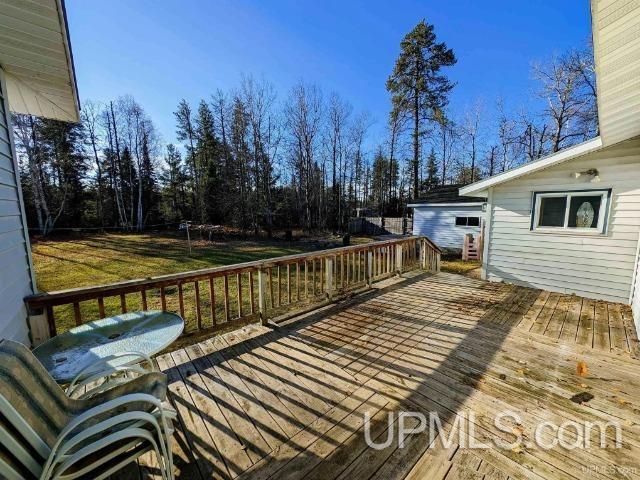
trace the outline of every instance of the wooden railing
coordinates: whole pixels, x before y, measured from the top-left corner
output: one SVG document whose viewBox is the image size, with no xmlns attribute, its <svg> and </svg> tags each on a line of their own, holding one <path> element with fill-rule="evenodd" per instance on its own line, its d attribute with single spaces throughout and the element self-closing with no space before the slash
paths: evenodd
<svg viewBox="0 0 640 480">
<path fill-rule="evenodd" d="M 36 294 L 25 299 L 30 315 L 30 325 L 33 343 L 37 344 L 67 329 L 85 322 L 129 311 L 159 309 L 179 313 L 186 321 L 185 333 L 213 329 L 227 328 L 259 320 L 264 323 L 271 318 L 334 301 L 337 297 L 365 288 L 370 288 L 372 283 L 406 271 L 416 269 L 439 270 L 441 250 L 426 237 L 408 237 L 398 239 L 263 260 L 105 285 Z"/>
</svg>

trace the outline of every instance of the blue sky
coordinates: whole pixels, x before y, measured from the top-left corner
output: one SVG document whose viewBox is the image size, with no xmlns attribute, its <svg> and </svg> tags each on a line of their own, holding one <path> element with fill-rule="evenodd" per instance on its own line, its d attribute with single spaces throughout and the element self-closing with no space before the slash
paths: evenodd
<svg viewBox="0 0 640 480">
<path fill-rule="evenodd" d="M 448 71 L 457 84 L 450 103 L 455 114 L 480 98 L 490 109 L 499 95 L 511 109 L 526 104 L 533 88 L 530 72 L 531 62 L 572 47 L 583 46 L 590 35 L 590 12 L 587 0 L 485 1 L 367 1 L 301 0 L 235 1 L 87 0 L 66 0 L 67 10 L 79 89 L 81 99 L 104 101 L 125 94 L 132 94 L 150 114 L 166 142 L 175 142 L 173 111 L 181 97 L 193 103 L 210 96 L 217 88 L 230 89 L 237 85 L 242 73 L 263 76 L 274 84 L 282 101 L 294 83 L 300 79 L 318 84 L 327 93 L 336 91 L 360 110 L 368 110 L 377 122 L 371 129 L 372 143 L 380 141 L 389 106 L 385 82 L 393 67 L 402 37 L 422 18 L 435 25 L 437 37 L 454 49 L 459 63 Z"/>
</svg>

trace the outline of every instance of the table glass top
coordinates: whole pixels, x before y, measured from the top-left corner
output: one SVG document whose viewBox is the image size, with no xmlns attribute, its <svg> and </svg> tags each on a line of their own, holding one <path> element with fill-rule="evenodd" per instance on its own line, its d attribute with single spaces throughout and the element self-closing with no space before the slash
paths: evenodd
<svg viewBox="0 0 640 480">
<path fill-rule="evenodd" d="M 126 352 L 139 352 L 151 356 L 167 347 L 181 335 L 185 324 L 181 317 L 173 313 L 158 311 L 147 311 L 145 312 L 132 312 L 83 324 L 53 338 L 37 347 L 33 352 L 57 382 L 69 383 L 83 368 L 111 355 Z M 108 365 L 115 366 L 121 365 L 132 359 L 125 357 L 111 360 Z"/>
</svg>

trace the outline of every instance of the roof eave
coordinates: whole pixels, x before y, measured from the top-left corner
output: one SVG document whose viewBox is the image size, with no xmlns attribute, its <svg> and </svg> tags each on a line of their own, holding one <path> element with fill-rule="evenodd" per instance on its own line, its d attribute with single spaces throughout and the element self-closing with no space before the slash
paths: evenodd
<svg viewBox="0 0 640 480">
<path fill-rule="evenodd" d="M 488 189 L 503 183 L 517 179 L 521 177 L 579 157 L 599 150 L 603 147 L 601 138 L 599 136 L 592 139 L 574 146 L 561 150 L 553 154 L 548 156 L 494 176 L 474 183 L 461 188 L 459 192 L 461 196 L 488 196 Z"/>
<path fill-rule="evenodd" d="M 63 40 L 65 48 L 70 76 L 71 85 L 75 106 L 75 113 L 77 116 L 77 121 L 80 122 L 80 111 L 81 107 L 79 97 L 73 54 L 70 38 L 66 9 L 65 0 L 57 0 L 59 8 L 58 9 L 60 21 L 64 29 L 65 35 L 63 36 Z"/>
</svg>

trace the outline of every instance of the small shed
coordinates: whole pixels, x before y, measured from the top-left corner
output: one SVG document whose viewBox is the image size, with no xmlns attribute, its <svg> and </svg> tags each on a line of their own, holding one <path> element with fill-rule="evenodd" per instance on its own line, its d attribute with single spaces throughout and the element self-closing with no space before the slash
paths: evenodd
<svg viewBox="0 0 640 480">
<path fill-rule="evenodd" d="M 30 342 L 27 321 L 27 312 L 23 298 L 33 293 L 36 289 L 17 158 L 11 124 L 11 112 L 28 114 L 71 122 L 79 121 L 79 106 L 70 44 L 63 0 L 41 0 L 37 2 L 0 2 L 0 30 L 3 39 L 0 43 L 0 337 L 16 340 L 26 344 Z"/>
<path fill-rule="evenodd" d="M 466 197 L 458 195 L 461 185 L 446 185 L 433 188 L 424 197 L 409 204 L 414 209 L 413 220 L 413 235 L 426 235 L 440 247 L 445 249 L 458 251 L 462 249 L 465 235 L 471 233 L 475 238 L 480 234 L 484 219 L 484 211 L 485 199 L 480 197 Z"/>
</svg>

